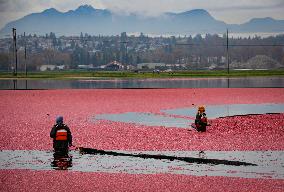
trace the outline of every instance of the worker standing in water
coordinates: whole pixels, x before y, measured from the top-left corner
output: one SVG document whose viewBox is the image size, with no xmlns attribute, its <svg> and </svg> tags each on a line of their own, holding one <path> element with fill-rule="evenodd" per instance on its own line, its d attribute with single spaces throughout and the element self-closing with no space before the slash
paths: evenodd
<svg viewBox="0 0 284 192">
<path fill-rule="evenodd" d="M 68 126 L 63 123 L 63 118 L 62 116 L 58 116 L 56 119 L 56 123 L 52 128 L 50 133 L 50 137 L 53 138 L 53 147 L 56 154 L 62 154 L 60 155 L 68 154 L 69 148 L 70 147 L 72 146 L 72 135 L 70 130 Z"/>
<path fill-rule="evenodd" d="M 198 111 L 196 115 L 195 124 L 196 130 L 199 132 L 206 132 L 206 126 L 208 125 L 207 120 L 207 119 L 205 111 L 205 107 L 203 106 L 199 106 L 198 109 Z"/>
</svg>

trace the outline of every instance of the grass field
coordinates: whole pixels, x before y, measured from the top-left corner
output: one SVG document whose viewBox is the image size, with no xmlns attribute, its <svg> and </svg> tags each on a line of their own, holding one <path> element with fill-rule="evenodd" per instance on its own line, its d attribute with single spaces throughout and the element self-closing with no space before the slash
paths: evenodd
<svg viewBox="0 0 284 192">
<path fill-rule="evenodd" d="M 117 78 L 185 78 L 198 77 L 202 78 L 211 77 L 237 77 L 260 76 L 284 76 L 284 69 L 279 70 L 260 70 L 238 71 L 232 71 L 228 74 L 226 70 L 211 71 L 207 70 L 193 71 L 188 71 L 166 72 L 155 73 L 149 72 L 141 72 L 137 73 L 128 71 L 83 71 L 79 70 L 59 71 L 34 72 L 30 72 L 26 78 L 25 73 L 19 72 L 16 77 L 12 73 L 4 72 L 0 72 L 0 79 L 15 79 L 20 78 L 20 79 L 24 78 L 35 79 L 71 79 L 91 79 L 95 78 L 98 79 L 102 78 L 103 79 L 108 78 L 106 79 Z"/>
</svg>

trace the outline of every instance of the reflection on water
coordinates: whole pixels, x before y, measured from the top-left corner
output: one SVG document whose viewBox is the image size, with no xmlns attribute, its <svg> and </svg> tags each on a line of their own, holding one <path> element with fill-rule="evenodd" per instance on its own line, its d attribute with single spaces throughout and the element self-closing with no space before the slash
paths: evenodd
<svg viewBox="0 0 284 192">
<path fill-rule="evenodd" d="M 122 173 L 137 174 L 151 174 L 164 173 L 190 175 L 203 176 L 224 176 L 231 177 L 254 178 L 284 179 L 284 151 L 202 151 L 204 152 L 196 151 L 138 151 L 134 152 L 120 151 L 115 151 L 121 153 L 128 153 L 135 154 L 144 153 L 155 155 L 163 155 L 179 157 L 188 157 L 210 159 L 216 159 L 232 161 L 239 161 L 257 164 L 257 166 L 237 166 L 220 164 L 216 165 L 212 164 L 207 164 L 189 163 L 178 160 L 173 160 L 146 158 L 140 158 L 129 156 L 119 156 L 95 154 L 81 154 L 77 151 L 71 151 L 69 155 L 72 155 L 72 166 L 66 167 L 70 171 L 93 172 Z M 20 169 L 43 170 L 55 170 L 51 165 L 54 160 L 52 151 L 22 150 L 2 150 L 0 153 L 0 169 Z"/>
<path fill-rule="evenodd" d="M 71 167 L 72 167 L 72 155 L 70 155 L 67 153 L 62 153 L 54 152 L 53 157 L 53 162 L 52 160 L 51 165 L 54 169 L 59 170 L 66 170 Z"/>
<path fill-rule="evenodd" d="M 263 87 L 284 87 L 284 78 L 280 77 L 243 77 L 241 78 L 198 78 L 164 79 L 130 79 L 98 80 L 36 80 L 0 80 L 0 89 L 89 89 L 112 88 L 225 88 L 229 87 L 230 88 Z"/>
</svg>

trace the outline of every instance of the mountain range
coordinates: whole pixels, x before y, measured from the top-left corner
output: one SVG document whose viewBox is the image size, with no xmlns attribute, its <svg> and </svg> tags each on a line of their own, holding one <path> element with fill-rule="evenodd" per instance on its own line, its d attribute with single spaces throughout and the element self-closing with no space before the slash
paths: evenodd
<svg viewBox="0 0 284 192">
<path fill-rule="evenodd" d="M 42 11 L 44 12 L 30 14 L 20 19 L 11 22 L 5 25 L 5 27 L 0 30 L 0 35 L 4 35 L 11 34 L 12 28 L 16 27 L 18 35 L 24 32 L 28 34 L 36 34 L 43 35 L 47 33 L 53 32 L 57 35 L 79 35 L 81 32 L 93 35 L 117 35 L 122 32 L 133 33 L 137 33 L 142 32 L 146 34 L 152 34 L 161 35 L 165 34 L 176 35 L 191 35 L 199 33 L 202 34 L 208 33 L 213 34 L 223 34 L 228 28 L 230 32 L 239 33 L 271 32 L 278 33 L 284 32 L 284 20 L 276 20 L 270 17 L 262 18 L 253 18 L 248 22 L 241 24 L 226 24 L 225 22 L 217 20 L 213 17 L 205 10 L 201 9 L 197 9 L 180 13 L 174 13 L 168 12 L 156 17 L 144 17 L 140 15 L 132 14 L 123 15 L 114 13 L 106 9 L 96 9 L 89 5 L 82 5 L 75 10 L 71 10 L 67 12 L 61 12 L 53 8 Z"/>
</svg>

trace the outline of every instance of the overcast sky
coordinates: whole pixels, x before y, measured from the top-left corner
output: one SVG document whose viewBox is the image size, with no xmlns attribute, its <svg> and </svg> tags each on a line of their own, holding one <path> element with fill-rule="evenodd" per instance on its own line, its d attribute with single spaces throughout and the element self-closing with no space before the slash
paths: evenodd
<svg viewBox="0 0 284 192">
<path fill-rule="evenodd" d="M 88 4 L 100 9 L 108 9 L 114 12 L 121 13 L 127 13 L 131 12 L 151 16 L 155 16 L 165 12 L 180 12 L 195 9 L 206 9 L 214 17 L 219 20 L 221 20 L 231 24 L 233 23 L 237 24 L 246 22 L 253 18 L 257 18 L 270 17 L 284 20 L 284 0 L 207 0 L 0 0 L 0 28 L 4 27 L 4 25 L 13 20 L 18 19 L 28 14 L 42 11 L 49 8 L 55 8 L 60 11 L 65 12 L 69 10 L 74 9 L 81 5 Z"/>
</svg>

